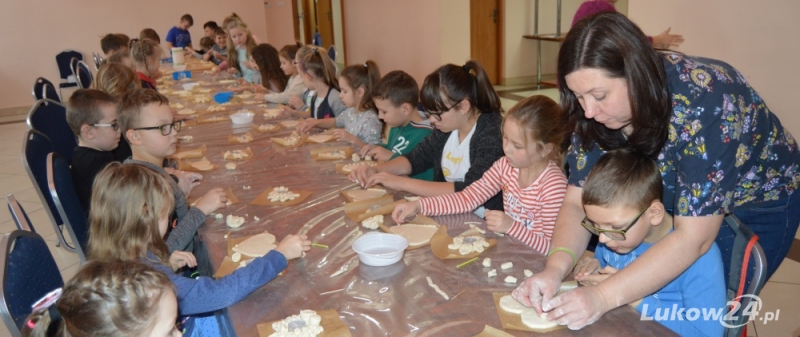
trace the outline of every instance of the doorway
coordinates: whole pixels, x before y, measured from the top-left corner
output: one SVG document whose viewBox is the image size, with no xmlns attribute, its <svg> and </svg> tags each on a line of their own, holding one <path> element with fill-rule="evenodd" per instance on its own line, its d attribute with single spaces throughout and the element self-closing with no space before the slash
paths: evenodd
<svg viewBox="0 0 800 337">
<path fill-rule="evenodd" d="M 501 80 L 503 68 L 503 38 L 504 34 L 503 27 L 503 20 L 504 0 L 470 0 L 470 52 L 471 58 L 479 62 L 486 72 L 492 84 L 499 84 Z"/>
<path fill-rule="evenodd" d="M 321 46 L 327 50 L 333 45 L 336 50 L 336 54 L 335 63 L 339 64 L 339 69 L 343 69 L 346 63 L 344 29 L 344 18 L 342 9 L 344 0 L 293 0 L 292 6 L 294 19 L 295 37 L 303 44 L 311 44 L 317 32 L 321 41 Z"/>
</svg>

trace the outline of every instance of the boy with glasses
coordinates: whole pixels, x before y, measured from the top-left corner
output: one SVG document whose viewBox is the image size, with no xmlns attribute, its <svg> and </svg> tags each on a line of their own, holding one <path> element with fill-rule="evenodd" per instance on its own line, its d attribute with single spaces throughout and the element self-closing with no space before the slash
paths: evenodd
<svg viewBox="0 0 800 337">
<path fill-rule="evenodd" d="M 608 151 L 597 163 L 589 174 L 583 187 L 582 200 L 586 216 L 581 224 L 592 233 L 599 236 L 599 243 L 595 251 L 595 258 L 585 257 L 575 267 L 575 279 L 585 286 L 602 286 L 602 282 L 612 274 L 628 265 L 656 242 L 666 236 L 673 228 L 673 219 L 661 201 L 663 187 L 660 171 L 654 161 L 626 149 Z M 643 316 L 654 319 L 682 336 L 722 336 L 724 326 L 712 317 L 703 317 L 702 312 L 722 310 L 726 304 L 722 258 L 715 242 L 712 247 L 681 275 L 658 291 L 632 304 Z M 700 312 L 699 318 L 692 315 L 695 308 Z"/>
<path fill-rule="evenodd" d="M 108 164 L 115 160 L 111 151 L 117 148 L 120 138 L 119 126 L 117 120 L 117 102 L 115 98 L 104 91 L 92 89 L 78 89 L 72 95 L 67 103 L 67 110 L 66 114 L 67 122 L 78 141 L 78 146 L 75 148 L 71 164 L 71 171 L 73 180 L 79 199 L 87 215 L 91 202 L 92 185 L 97 174 Z"/>
<path fill-rule="evenodd" d="M 171 254 L 175 250 L 191 251 L 193 240 L 199 226 L 203 224 L 207 215 L 226 205 L 226 194 L 222 188 L 211 189 L 197 202 L 195 207 L 189 207 L 186 198 L 191 192 L 192 188 L 200 184 L 201 175 L 174 170 L 169 174 L 163 167 L 164 159 L 175 153 L 177 142 L 177 134 L 181 127 L 180 121 L 175 121 L 167 98 L 154 90 L 138 88 L 126 94 L 119 106 L 121 128 L 129 142 L 133 153 L 132 157 L 123 163 L 128 164 L 136 164 L 148 167 L 171 177 L 170 182 L 174 190 L 175 208 L 170 216 L 171 230 L 165 240 Z"/>
</svg>

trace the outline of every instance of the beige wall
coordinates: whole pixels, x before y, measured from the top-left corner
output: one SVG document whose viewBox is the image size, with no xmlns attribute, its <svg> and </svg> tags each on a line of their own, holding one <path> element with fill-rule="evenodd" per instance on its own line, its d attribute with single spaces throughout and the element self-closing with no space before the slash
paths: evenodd
<svg viewBox="0 0 800 337">
<path fill-rule="evenodd" d="M 99 41 L 101 35 L 111 32 L 137 36 L 140 30 L 147 27 L 155 29 L 164 41 L 168 30 L 178 23 L 180 16 L 186 13 L 192 14 L 196 24 L 190 29 L 195 45 L 203 34 L 202 24 L 210 19 L 220 22 L 232 12 L 237 12 L 250 27 L 263 41 L 267 36 L 262 0 L 239 0 L 229 1 L 207 0 L 172 0 L 168 1 L 148 0 L 124 0 L 110 1 L 76 0 L 53 1 L 49 0 L 2 0 L 0 7 L 0 31 L 4 32 L 1 39 L 3 46 L 12 46 L 15 51 L 0 59 L 0 108 L 32 105 L 31 87 L 36 77 L 43 76 L 56 83 L 60 80 L 54 56 L 65 49 L 73 49 L 84 53 L 84 60 L 90 60 L 92 52 L 101 52 Z"/>
<path fill-rule="evenodd" d="M 293 44 L 295 40 L 294 33 L 292 15 L 292 5 L 291 0 L 264 0 L 264 7 L 266 30 L 266 42 L 270 43 L 274 47 L 279 50 L 286 44 Z"/>
<path fill-rule="evenodd" d="M 471 44 L 470 29 L 470 1 L 458 0 L 439 0 L 440 14 L 439 26 L 441 55 L 440 65 L 449 63 L 458 64 L 463 64 L 470 59 L 471 53 L 470 42 Z"/>
<path fill-rule="evenodd" d="M 629 17 L 648 34 L 656 34 L 671 26 L 672 32 L 683 34 L 686 40 L 679 50 L 687 54 L 722 59 L 738 69 L 763 98 L 769 107 L 795 136 L 800 136 L 800 115 L 796 111 L 796 101 L 790 97 L 797 94 L 797 80 L 800 76 L 800 68 L 795 66 L 800 58 L 800 21 L 797 16 L 800 11 L 800 3 L 794 1 L 768 0 L 755 2 L 746 0 L 706 0 L 702 1 L 676 0 L 667 2 L 654 0 L 636 0 L 629 3 Z"/>
</svg>

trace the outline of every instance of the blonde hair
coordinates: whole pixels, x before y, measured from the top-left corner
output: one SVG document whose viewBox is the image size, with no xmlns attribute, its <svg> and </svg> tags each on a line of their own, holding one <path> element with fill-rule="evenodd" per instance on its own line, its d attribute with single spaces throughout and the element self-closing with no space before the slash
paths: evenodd
<svg viewBox="0 0 800 337">
<path fill-rule="evenodd" d="M 246 57 L 249 58 L 253 49 L 257 46 L 246 23 L 244 23 L 235 13 L 231 16 L 227 17 L 223 23 L 223 26 L 227 35 L 227 42 L 226 51 L 228 55 L 228 63 L 230 67 L 234 67 L 240 71 L 242 70 L 238 60 L 238 53 L 231 37 L 230 30 L 236 28 L 242 29 L 246 34 L 246 39 L 245 43 L 246 47 Z"/>
<path fill-rule="evenodd" d="M 66 119 L 69 126 L 75 136 L 80 136 L 82 126 L 95 124 L 99 122 L 103 117 L 101 110 L 104 107 L 109 105 L 116 106 L 118 102 L 116 98 L 104 91 L 93 89 L 77 89 L 71 96 L 67 104 Z"/>
<path fill-rule="evenodd" d="M 523 131 L 523 133 L 528 140 L 532 140 L 540 151 L 545 149 L 546 144 L 552 144 L 553 147 L 546 158 L 561 166 L 564 158 L 561 148 L 566 132 L 562 122 L 563 119 L 561 107 L 554 101 L 547 96 L 539 95 L 535 95 L 526 98 L 515 105 L 506 113 L 503 124 L 510 120 L 514 120 Z"/>
<path fill-rule="evenodd" d="M 42 309 L 31 314 L 22 329 L 22 336 L 46 336 L 51 324 L 57 324 L 55 336 L 145 336 L 151 333 L 158 319 L 159 303 L 168 292 L 175 294 L 174 287 L 166 275 L 141 262 L 108 259 L 91 261 L 85 265 L 81 269 L 64 287 L 61 296 L 55 305 L 62 317 L 60 321 L 52 321 L 48 309 Z"/>
<path fill-rule="evenodd" d="M 138 76 L 132 69 L 120 63 L 108 63 L 100 67 L 95 78 L 93 85 L 93 89 L 101 90 L 110 94 L 119 100 L 128 92 L 141 86 Z"/>
<path fill-rule="evenodd" d="M 300 61 L 300 67 L 303 72 L 308 74 L 317 79 L 321 80 L 330 87 L 340 90 L 336 75 L 336 69 L 334 64 L 327 54 L 326 50 L 320 47 L 311 45 L 307 45 L 300 49 L 297 54 Z"/>
<path fill-rule="evenodd" d="M 164 175 L 142 165 L 130 164 L 124 165 L 114 161 L 100 172 L 95 179 L 92 192 L 92 200 L 89 217 L 90 228 L 89 235 L 89 259 L 106 258 L 117 258 L 123 260 L 138 260 L 146 258 L 148 251 L 156 255 L 161 263 L 165 263 L 169 256 L 169 251 L 158 228 L 160 219 L 169 215 L 174 207 L 173 188 Z"/>
<path fill-rule="evenodd" d="M 149 76 L 159 69 L 149 69 L 148 64 L 148 60 L 153 57 L 157 57 L 162 51 L 160 46 L 156 42 L 149 39 L 135 39 L 131 41 L 131 46 L 130 51 L 132 60 L 135 66 L 143 67 Z"/>
<path fill-rule="evenodd" d="M 121 100 L 118 108 L 119 114 L 118 118 L 122 134 L 125 134 L 129 130 L 135 128 L 135 124 L 138 123 L 139 117 L 143 108 L 149 104 L 168 105 L 169 101 L 167 97 L 152 89 L 136 88 L 125 94 Z"/>
</svg>

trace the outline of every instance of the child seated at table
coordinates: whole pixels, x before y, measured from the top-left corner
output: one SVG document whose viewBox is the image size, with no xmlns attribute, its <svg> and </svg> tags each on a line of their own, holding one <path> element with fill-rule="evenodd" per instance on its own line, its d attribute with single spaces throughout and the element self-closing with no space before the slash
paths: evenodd
<svg viewBox="0 0 800 337">
<path fill-rule="evenodd" d="M 200 39 L 200 49 L 198 50 L 194 50 L 193 53 L 194 57 L 198 59 L 202 59 L 206 53 L 212 49 L 215 44 L 214 39 L 205 36 Z"/>
<path fill-rule="evenodd" d="M 101 67 L 98 71 L 93 84 L 93 88 L 104 91 L 111 95 L 119 102 L 126 94 L 134 89 L 141 87 L 140 79 L 132 69 L 122 63 L 117 63 L 112 61 L 124 54 L 118 53 L 109 58 L 109 62 Z M 119 145 L 111 151 L 115 161 L 121 162 L 129 158 L 132 154 L 131 147 L 123 135 L 119 139 Z"/>
<path fill-rule="evenodd" d="M 403 71 L 392 71 L 379 80 L 372 91 L 371 96 L 378 112 L 378 117 L 390 128 L 387 142 L 382 144 L 368 144 L 361 148 L 358 155 L 363 158 L 368 156 L 378 161 L 387 161 L 399 156 L 408 154 L 426 137 L 432 133 L 432 128 L 428 119 L 423 119 L 418 112 L 417 108 L 419 101 L 419 87 L 415 79 Z M 431 168 L 425 171 L 412 176 L 412 178 L 433 181 L 433 169 Z"/>
<path fill-rule="evenodd" d="M 120 132 L 117 113 L 117 99 L 104 91 L 92 89 L 78 89 L 72 95 L 67 103 L 66 120 L 77 140 L 79 145 L 75 148 L 71 164 L 72 177 L 79 200 L 87 214 L 90 206 L 92 186 L 96 176 L 105 166 L 115 160 L 112 152 L 118 145 L 120 138 Z"/>
<path fill-rule="evenodd" d="M 371 97 L 371 93 L 375 84 L 380 80 L 380 73 L 377 65 L 373 60 L 369 60 L 363 64 L 349 66 L 342 71 L 339 78 L 339 86 L 341 90 L 339 97 L 344 104 L 348 108 L 334 118 L 319 119 L 309 118 L 297 125 L 299 133 L 305 133 L 315 127 L 324 129 L 337 128 L 332 132 L 337 141 L 344 141 L 360 147 L 370 144 L 379 144 L 381 135 L 382 126 L 375 111 L 375 105 Z"/>
<path fill-rule="evenodd" d="M 240 86 L 232 91 L 244 91 L 246 90 L 258 93 L 273 92 L 271 91 L 279 92 L 283 91 L 288 81 L 288 77 L 281 69 L 278 51 L 271 44 L 263 43 L 254 47 L 251 52 L 248 61 L 251 68 L 257 72 L 252 81 L 252 85 L 243 79 L 239 79 Z M 255 100 L 259 100 L 257 95 Z"/>
<path fill-rule="evenodd" d="M 280 50 L 279 55 L 280 68 L 288 78 L 287 84 L 282 92 L 257 93 L 254 100 L 283 104 L 288 104 L 290 97 L 303 94 L 307 89 L 304 85 L 301 77 L 300 77 L 296 67 L 293 63 L 295 59 L 297 52 L 302 45 L 298 43 L 286 45 Z"/>
<path fill-rule="evenodd" d="M 191 50 L 191 46 L 192 44 L 190 32 L 188 30 L 193 24 L 193 17 L 189 14 L 185 14 L 180 19 L 179 23 L 168 31 L 165 39 L 167 48 L 170 49 L 174 47 L 180 48 L 184 48 Z"/>
<path fill-rule="evenodd" d="M 99 175 L 90 216 L 89 259 L 104 258 L 113 258 L 129 261 L 141 261 L 166 274 L 175 287 L 179 304 L 180 316 L 192 316 L 180 320 L 187 336 L 219 336 L 220 332 L 214 312 L 237 303 L 270 281 L 286 268 L 288 260 L 297 258 L 310 249 L 310 243 L 305 235 L 289 235 L 264 256 L 249 260 L 245 266 L 224 277 L 215 280 L 204 276 L 190 278 L 174 272 L 181 267 L 197 265 L 196 257 L 190 253 L 175 251 L 171 255 L 162 237 L 166 234 L 171 210 L 174 208 L 173 183 L 170 178 L 147 166 L 112 164 Z"/>
<path fill-rule="evenodd" d="M 210 61 L 214 63 L 215 65 L 219 65 L 223 62 L 227 60 L 227 50 L 226 52 L 227 35 L 223 29 L 217 26 L 214 31 L 214 39 L 215 43 L 213 47 L 211 47 L 210 51 L 203 55 L 203 60 Z"/>
<path fill-rule="evenodd" d="M 582 201 L 587 216 L 581 224 L 588 230 L 599 237 L 599 243 L 596 248 L 594 258 L 588 257 L 580 261 L 575 269 L 575 279 L 585 285 L 598 285 L 612 274 L 625 267 L 673 230 L 673 218 L 666 210 L 661 201 L 663 187 L 660 170 L 654 161 L 630 150 L 623 149 L 606 152 L 594 166 L 583 185 Z M 726 293 L 721 254 L 717 244 L 713 243 L 709 250 L 677 278 L 656 292 L 632 304 L 643 316 L 650 317 L 682 336 L 721 336 L 724 327 L 715 319 L 706 320 L 702 315 L 696 319 L 687 319 L 687 310 L 696 309 L 701 311 L 718 310 L 726 306 Z M 660 318 L 667 310 L 672 318 Z"/>
<path fill-rule="evenodd" d="M 305 102 L 299 102 L 300 98 L 290 101 L 290 106 L 295 109 L 304 104 L 310 112 L 310 117 L 316 119 L 333 118 L 346 110 L 346 106 L 344 105 L 339 97 L 339 88 L 334 63 L 328 56 L 326 51 L 318 46 L 308 45 L 301 48 L 296 55 L 297 68 L 305 86 L 309 89 L 307 93 Z M 309 117 L 309 112 L 305 112 L 302 107 L 300 110 L 293 110 L 286 112 L 295 117 Z M 315 94 L 311 95 L 311 89 Z"/>
<path fill-rule="evenodd" d="M 128 52 L 128 46 L 129 38 L 124 34 L 113 34 L 109 33 L 102 37 L 100 41 L 101 45 L 101 49 L 107 58 L 115 54 L 120 53 L 124 54 Z"/>
<path fill-rule="evenodd" d="M 156 80 L 162 75 L 159 69 L 160 65 L 160 59 L 163 52 L 160 46 L 153 41 L 148 39 L 138 40 L 132 40 L 131 47 L 131 55 L 133 67 L 141 81 L 142 87 L 156 91 L 157 87 Z"/>
<path fill-rule="evenodd" d="M 178 306 L 174 288 L 167 276 L 146 264 L 135 261 L 123 261 L 115 259 L 92 260 L 81 267 L 75 276 L 67 282 L 59 296 L 36 307 L 34 312 L 26 319 L 26 323 L 21 331 L 22 335 L 39 337 L 54 336 L 181 336 L 175 326 Z M 57 312 L 60 317 L 52 317 L 50 312 Z"/>
<path fill-rule="evenodd" d="M 566 131 L 559 127 L 562 114 L 558 104 L 547 96 L 535 95 L 522 100 L 508 111 L 502 125 L 504 157 L 500 158 L 480 178 L 461 191 L 434 197 L 424 198 L 395 206 L 392 217 L 399 224 L 419 213 L 426 215 L 444 215 L 470 212 L 501 191 L 503 199 L 503 211 L 488 209 L 485 213 L 487 228 L 498 233 L 507 233 L 544 255 L 548 252 L 557 216 L 566 192 L 567 180 L 560 166 L 563 156 L 560 147 Z"/>
<path fill-rule="evenodd" d="M 139 37 L 140 40 L 147 39 L 149 39 L 159 44 L 161 43 L 160 37 L 158 34 L 154 29 L 150 28 L 145 28 L 140 32 Z"/>
<path fill-rule="evenodd" d="M 176 152 L 177 134 L 181 126 L 180 121 L 175 121 L 167 98 L 153 90 L 137 88 L 126 95 L 119 107 L 121 129 L 132 148 L 132 157 L 123 163 L 128 164 L 136 164 L 151 168 L 168 178 L 173 191 L 174 205 L 170 219 L 171 231 L 166 241 L 170 252 L 177 250 L 192 250 L 191 246 L 198 227 L 203 224 L 207 215 L 226 205 L 227 197 L 222 188 L 212 188 L 192 208 L 188 204 L 186 198 L 194 187 L 200 184 L 203 175 L 176 170 L 172 171 L 176 177 L 172 178 L 163 167 L 164 159 Z M 107 185 L 100 185 L 105 189 Z"/>
</svg>

